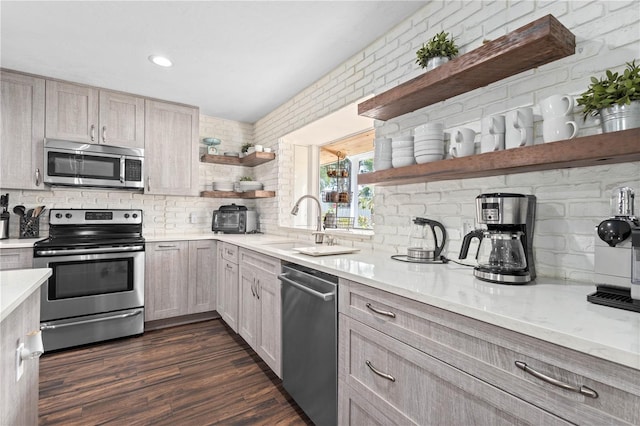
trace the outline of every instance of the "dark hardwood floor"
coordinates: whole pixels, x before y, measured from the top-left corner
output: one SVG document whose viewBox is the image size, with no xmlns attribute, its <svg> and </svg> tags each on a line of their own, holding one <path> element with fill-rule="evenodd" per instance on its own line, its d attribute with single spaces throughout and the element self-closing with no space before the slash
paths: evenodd
<svg viewBox="0 0 640 426">
<path fill-rule="evenodd" d="M 46 355 L 40 359 L 39 425 L 211 425 L 215 424 L 234 425 L 264 424 L 295 425 L 312 424 L 283 388 L 281 382 L 247 344 L 220 320 L 211 320 L 203 322 L 148 332 L 139 337 L 123 339 Z"/>
</svg>

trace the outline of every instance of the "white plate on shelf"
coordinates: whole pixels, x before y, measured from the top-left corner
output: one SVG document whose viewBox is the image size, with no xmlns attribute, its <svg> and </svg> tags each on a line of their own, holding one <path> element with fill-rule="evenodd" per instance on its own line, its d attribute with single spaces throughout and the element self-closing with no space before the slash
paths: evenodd
<svg viewBox="0 0 640 426">
<path fill-rule="evenodd" d="M 291 250 L 300 252 L 300 253 L 312 256 L 321 256 L 341 254 L 347 254 L 357 252 L 361 249 L 355 248 L 336 245 L 332 246 L 324 245 L 317 245 L 319 246 L 300 247 L 292 248 Z"/>
</svg>

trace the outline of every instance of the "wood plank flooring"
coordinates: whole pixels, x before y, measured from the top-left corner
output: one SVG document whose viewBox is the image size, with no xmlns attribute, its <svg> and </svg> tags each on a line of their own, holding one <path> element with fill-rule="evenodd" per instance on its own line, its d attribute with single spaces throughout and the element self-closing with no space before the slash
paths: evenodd
<svg viewBox="0 0 640 426">
<path fill-rule="evenodd" d="M 218 319 L 148 332 L 140 336 L 44 355 L 40 361 L 39 425 L 182 425 L 252 425 L 256 424 L 283 425 L 308 425 L 313 424 L 285 391 L 280 380 L 242 339 Z"/>
</svg>

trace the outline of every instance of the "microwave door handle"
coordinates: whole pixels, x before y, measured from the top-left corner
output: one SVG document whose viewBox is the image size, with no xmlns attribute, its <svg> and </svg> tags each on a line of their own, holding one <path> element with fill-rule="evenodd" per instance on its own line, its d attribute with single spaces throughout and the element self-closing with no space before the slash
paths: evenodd
<svg viewBox="0 0 640 426">
<path fill-rule="evenodd" d="M 125 182 L 125 165 L 126 161 L 125 160 L 125 156 L 121 156 L 120 159 L 120 181 L 123 185 Z"/>
</svg>

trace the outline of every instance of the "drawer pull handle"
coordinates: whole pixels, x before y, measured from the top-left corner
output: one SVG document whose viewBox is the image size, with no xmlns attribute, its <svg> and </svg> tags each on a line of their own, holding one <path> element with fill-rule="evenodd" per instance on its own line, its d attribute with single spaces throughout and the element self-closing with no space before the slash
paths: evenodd
<svg viewBox="0 0 640 426">
<path fill-rule="evenodd" d="M 598 393 L 586 386 L 573 386 L 546 375 L 535 370 L 528 366 L 525 362 L 519 361 L 515 361 L 515 365 L 522 370 L 542 380 L 555 386 L 593 398 L 598 398 Z"/>
<path fill-rule="evenodd" d="M 391 375 L 382 372 L 375 368 L 369 360 L 366 360 L 366 364 L 370 370 L 376 374 L 377 375 L 386 379 L 390 381 L 395 382 L 396 379 Z"/>
<path fill-rule="evenodd" d="M 367 308 L 376 313 L 382 315 L 387 316 L 392 318 L 396 318 L 396 314 L 392 312 L 388 311 L 380 310 L 374 307 L 369 303 L 367 303 L 366 306 Z"/>
</svg>

